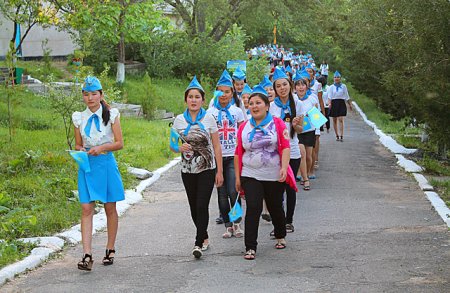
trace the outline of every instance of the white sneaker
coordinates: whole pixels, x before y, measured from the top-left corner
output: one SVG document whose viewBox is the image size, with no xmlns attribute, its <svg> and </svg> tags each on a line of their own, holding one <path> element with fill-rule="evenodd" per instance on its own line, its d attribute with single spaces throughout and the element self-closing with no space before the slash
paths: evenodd
<svg viewBox="0 0 450 293">
<path fill-rule="evenodd" d="M 200 247 L 199 246 L 195 246 L 192 251 L 192 253 L 196 259 L 198 259 L 202 256 L 202 252 Z"/>
<path fill-rule="evenodd" d="M 233 228 L 234 230 L 234 235 L 236 238 L 240 238 L 244 236 L 244 233 L 240 226 L 240 223 L 236 223 L 238 224 L 234 224 Z"/>
<path fill-rule="evenodd" d="M 228 227 L 227 226 L 226 231 L 223 235 L 223 238 L 231 238 L 233 235 L 233 227 Z"/>
</svg>

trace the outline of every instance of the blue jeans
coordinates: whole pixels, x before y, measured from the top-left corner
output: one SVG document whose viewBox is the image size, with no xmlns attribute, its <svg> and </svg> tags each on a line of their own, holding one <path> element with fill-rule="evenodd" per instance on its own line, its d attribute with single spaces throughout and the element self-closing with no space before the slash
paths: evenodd
<svg viewBox="0 0 450 293">
<path fill-rule="evenodd" d="M 238 196 L 238 194 L 235 188 L 235 180 L 234 157 L 222 157 L 223 167 L 223 173 L 224 181 L 222 186 L 217 188 L 218 196 L 219 208 L 225 224 L 225 227 L 230 227 L 234 224 L 230 222 L 228 214 L 231 209 L 234 205 Z M 238 219 L 235 223 L 239 223 L 242 219 Z"/>
</svg>

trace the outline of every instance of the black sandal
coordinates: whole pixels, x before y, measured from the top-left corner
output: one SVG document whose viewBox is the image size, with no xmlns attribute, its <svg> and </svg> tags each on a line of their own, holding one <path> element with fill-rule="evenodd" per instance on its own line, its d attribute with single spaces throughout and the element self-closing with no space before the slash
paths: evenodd
<svg viewBox="0 0 450 293">
<path fill-rule="evenodd" d="M 84 254 L 81 261 L 78 264 L 78 269 L 87 271 L 91 271 L 92 270 L 93 262 L 92 258 L 92 254 Z"/>
<path fill-rule="evenodd" d="M 309 191 L 310 189 L 310 185 L 309 181 L 311 180 L 304 180 L 304 185 L 303 189 L 306 191 Z M 306 185 L 306 182 L 308 182 L 308 185 Z"/>
<path fill-rule="evenodd" d="M 103 265 L 112 265 L 114 261 L 114 256 L 111 257 L 110 254 L 113 253 L 115 254 L 115 250 L 113 249 L 106 249 L 106 255 L 103 259 Z"/>
</svg>

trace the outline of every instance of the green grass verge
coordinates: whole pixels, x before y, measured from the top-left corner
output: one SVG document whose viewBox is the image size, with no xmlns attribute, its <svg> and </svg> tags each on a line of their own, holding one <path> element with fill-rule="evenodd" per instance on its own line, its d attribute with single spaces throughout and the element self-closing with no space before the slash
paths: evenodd
<svg viewBox="0 0 450 293">
<path fill-rule="evenodd" d="M 52 112 L 46 98 L 38 96 L 16 87 L 12 105 L 12 142 L 9 141 L 9 131 L 5 89 L 0 87 L 0 234 L 0 238 L 10 243 L 17 238 L 52 235 L 79 222 L 80 214 L 80 206 L 77 198 L 72 191 L 77 189 L 77 167 L 66 151 L 68 147 L 65 141 L 65 131 L 62 119 L 58 114 Z M 167 122 L 121 117 L 124 140 L 124 149 L 115 153 L 124 182 L 125 188 L 134 187 L 138 181 L 125 171 L 128 166 L 138 167 L 153 170 L 166 164 L 174 155 L 168 148 L 170 129 Z M 8 263 L 18 259 L 4 255 L 0 256 L 0 263 Z M 20 251 L 26 251 L 18 248 L 18 256 L 22 255 Z"/>
<path fill-rule="evenodd" d="M 9 264 L 22 259 L 28 255 L 35 246 L 34 244 L 29 243 L 25 243 L 18 241 L 13 241 L 7 242 L 2 241 L 0 244 L 0 269 L 4 267 Z"/>
<path fill-rule="evenodd" d="M 430 182 L 433 187 L 435 187 L 436 190 L 442 199 L 446 204 L 449 208 L 450 206 L 450 180 L 438 180 L 432 179 Z"/>
</svg>

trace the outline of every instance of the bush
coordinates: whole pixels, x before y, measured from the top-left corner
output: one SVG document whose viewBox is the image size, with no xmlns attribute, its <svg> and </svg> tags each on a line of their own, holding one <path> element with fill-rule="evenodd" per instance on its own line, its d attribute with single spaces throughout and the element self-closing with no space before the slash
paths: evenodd
<svg viewBox="0 0 450 293">
<path fill-rule="evenodd" d="M 200 35 L 193 39 L 182 32 L 175 32 L 169 33 L 163 36 L 157 36 L 152 42 L 147 45 L 143 46 L 141 53 L 147 65 L 150 76 L 161 77 L 173 76 L 183 78 L 190 77 L 196 75 L 201 79 L 203 75 L 214 76 L 219 76 L 222 70 L 226 68 L 226 61 L 236 59 L 246 59 L 244 47 L 244 43 L 246 39 L 245 33 L 237 26 L 233 26 L 230 30 L 220 41 L 216 41 L 212 38 L 205 35 Z"/>
</svg>

